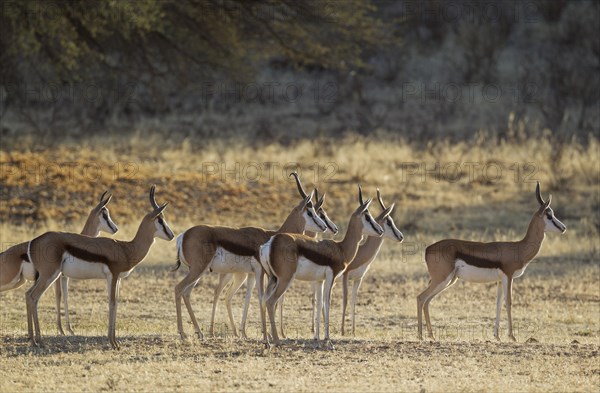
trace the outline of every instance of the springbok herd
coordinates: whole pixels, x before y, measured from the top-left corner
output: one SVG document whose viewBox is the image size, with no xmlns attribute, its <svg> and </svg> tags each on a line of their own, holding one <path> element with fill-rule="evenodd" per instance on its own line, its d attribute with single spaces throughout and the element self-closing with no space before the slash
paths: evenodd
<svg viewBox="0 0 600 393">
<path fill-rule="evenodd" d="M 186 338 L 182 321 L 181 302 L 182 298 L 199 339 L 204 338 L 190 302 L 191 292 L 206 271 L 219 274 L 219 283 L 215 290 L 210 329 L 213 335 L 215 310 L 219 296 L 228 283 L 232 282 L 226 293 L 226 303 L 231 330 L 238 336 L 231 309 L 231 299 L 245 281 L 247 286 L 240 333 L 244 339 L 247 315 L 252 292 L 256 283 L 264 344 L 280 344 L 275 318 L 276 307 L 280 312 L 280 328 L 283 336 L 283 306 L 284 294 L 294 279 L 311 282 L 314 290 L 312 326 L 315 340 L 319 340 L 321 312 L 324 319 L 324 344 L 333 349 L 329 336 L 329 319 L 332 288 L 337 278 L 342 280 L 343 306 L 341 332 L 345 334 L 344 322 L 348 300 L 348 282 L 352 280 L 352 335 L 355 330 L 355 306 L 360 285 L 386 238 L 399 242 L 404 241 L 391 216 L 395 204 L 385 206 L 378 188 L 376 195 L 382 211 L 375 219 L 368 210 L 373 199 L 363 200 L 362 189 L 358 187 L 358 206 L 349 219 L 345 236 L 341 241 L 317 238 L 317 233 L 329 230 L 335 234 L 339 229 L 329 218 L 323 207 L 325 195 L 319 196 L 317 188 L 308 196 L 301 183 L 298 174 L 293 172 L 297 187 L 302 199 L 291 211 L 279 229 L 274 231 L 255 227 L 240 228 L 203 225 L 194 226 L 180 234 L 176 239 L 177 263 L 173 270 L 184 264 L 189 268 L 187 275 L 174 287 L 178 331 L 182 339 Z M 163 214 L 168 203 L 158 204 L 155 199 L 155 186 L 151 187 L 149 197 L 152 210 L 143 217 L 135 236 L 131 241 L 121 241 L 99 236 L 100 230 L 114 235 L 118 229 L 110 216 L 108 208 L 112 195 L 102 194 L 100 201 L 91 211 L 81 233 L 48 232 L 30 241 L 13 246 L 0 255 L 0 292 L 18 288 L 28 281 L 35 282 L 26 293 L 28 333 L 32 345 L 39 345 L 41 337 L 38 316 L 38 300 L 51 284 L 55 283 L 58 333 L 63 334 L 60 311 L 62 295 L 64 299 L 66 328 L 72 335 L 68 307 L 68 279 L 106 279 L 108 286 L 109 313 L 108 338 L 112 348 L 119 349 L 115 332 L 120 283 L 146 257 L 156 237 L 169 241 L 175 237 Z M 417 296 L 418 337 L 422 340 L 422 316 L 424 312 L 429 337 L 433 339 L 428 305 L 435 296 L 451 286 L 460 278 L 473 282 L 498 282 L 496 314 L 494 336 L 499 340 L 499 321 L 503 296 L 508 317 L 508 336 L 513 340 L 511 305 L 513 279 L 521 276 L 540 250 L 546 232 L 566 232 L 566 226 L 556 218 L 550 206 L 551 196 L 544 202 L 538 182 L 535 192 L 539 207 L 532 216 L 525 236 L 521 241 L 484 243 L 450 239 L 442 240 L 426 248 L 425 259 L 430 278 L 429 286 Z M 271 335 L 267 331 L 265 309 L 270 319 Z M 363 235 L 368 238 L 360 245 Z"/>
</svg>

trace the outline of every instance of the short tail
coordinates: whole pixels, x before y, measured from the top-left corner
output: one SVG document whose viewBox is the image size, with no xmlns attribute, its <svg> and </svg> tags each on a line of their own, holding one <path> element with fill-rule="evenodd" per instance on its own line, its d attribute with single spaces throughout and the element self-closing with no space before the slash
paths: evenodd
<svg viewBox="0 0 600 393">
<path fill-rule="evenodd" d="M 275 276 L 271 266 L 270 260 L 271 248 L 273 241 L 274 237 L 271 237 L 268 242 L 260 246 L 259 259 L 261 265 L 267 276 L 270 277 Z"/>
<path fill-rule="evenodd" d="M 183 239 L 185 232 L 184 232 L 177 236 L 176 243 L 177 255 L 176 264 L 169 271 L 174 272 L 179 269 L 182 263 L 182 257 L 183 259 L 182 251 L 182 247 Z"/>
<path fill-rule="evenodd" d="M 30 263 L 32 268 L 34 269 L 35 274 L 34 279 L 36 283 L 38 279 L 40 274 L 39 273 L 35 268 L 35 266 L 32 261 L 31 254 L 31 250 L 32 244 L 37 238 L 29 241 L 27 246 L 26 261 L 26 262 Z"/>
</svg>

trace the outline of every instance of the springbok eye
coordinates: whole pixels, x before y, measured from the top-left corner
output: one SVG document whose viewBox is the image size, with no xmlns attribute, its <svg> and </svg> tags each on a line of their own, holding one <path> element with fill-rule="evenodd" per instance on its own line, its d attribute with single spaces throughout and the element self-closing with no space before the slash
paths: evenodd
<svg viewBox="0 0 600 393">
<path fill-rule="evenodd" d="M 158 220 L 159 224 L 163 225 L 161 224 L 163 224 L 163 220 L 162 217 L 158 217 Z"/>
</svg>

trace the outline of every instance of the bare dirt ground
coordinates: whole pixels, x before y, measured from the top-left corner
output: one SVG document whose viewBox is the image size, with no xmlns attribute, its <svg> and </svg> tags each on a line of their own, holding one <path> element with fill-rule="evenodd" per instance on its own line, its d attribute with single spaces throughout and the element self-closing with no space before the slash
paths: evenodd
<svg viewBox="0 0 600 393">
<path fill-rule="evenodd" d="M 251 303 L 248 341 L 233 337 L 227 330 L 224 304 L 217 310 L 217 336 L 181 341 L 176 332 L 174 287 L 187 271 L 168 272 L 175 260 L 175 244 L 157 240 L 147 259 L 123 282 L 117 318 L 117 335 L 122 347 L 119 352 L 110 350 L 107 340 L 107 291 L 103 281 L 71 281 L 69 299 L 75 336 L 61 337 L 56 334 L 53 290 L 48 291 L 41 299 L 40 312 L 44 347 L 32 349 L 26 339 L 24 294 L 29 285 L 0 294 L 0 392 L 111 391 L 556 391 L 597 392 L 600 388 L 600 273 L 598 236 L 600 207 L 598 142 L 594 139 L 587 145 L 553 145 L 537 139 L 484 147 L 477 143 L 434 143 L 422 150 L 402 142 L 360 140 L 303 142 L 291 147 L 271 145 L 260 148 L 212 144 L 200 146 L 142 137 L 105 145 L 99 140 L 52 148 L 19 146 L 0 151 L 0 195 L 0 233 L 3 248 L 51 229 L 78 231 L 91 205 L 106 188 L 115 193 L 110 212 L 120 229 L 114 238 L 131 239 L 142 214 L 148 209 L 147 190 L 152 183 L 158 183 L 157 200 L 171 202 L 165 217 L 176 234 L 197 223 L 275 227 L 298 199 L 294 185 L 288 181 L 285 163 L 300 163 L 307 188 L 315 184 L 328 193 L 326 208 L 343 233 L 348 215 L 356 203 L 356 183 L 361 182 L 370 197 L 379 185 L 386 200 L 398 202 L 393 217 L 406 238 L 403 244 L 386 243 L 363 283 L 358 300 L 356 337 L 340 336 L 341 286 L 334 287 L 331 331 L 335 350 L 321 348 L 311 339 L 309 285 L 295 282 L 285 298 L 286 339 L 281 347 L 265 350 L 259 339 L 257 300 Z M 513 316 L 517 343 L 506 339 L 506 313 L 502 312 L 502 342 L 493 340 L 496 285 L 459 282 L 432 302 L 431 311 L 437 342 L 416 340 L 416 295 L 427 286 L 428 274 L 422 258 L 425 246 L 446 237 L 484 241 L 521 239 L 536 205 L 533 180 L 540 179 L 544 193 L 553 192 L 553 211 L 569 228 L 563 236 L 549 235 L 539 255 L 513 287 Z M 210 274 L 202 278 L 192 295 L 193 307 L 207 335 L 215 277 Z M 249 172 L 256 164 L 271 161 L 278 165 L 275 177 Z M 239 324 L 243 293 L 234 298 L 234 314 Z M 194 330 L 184 309 L 184 327 L 190 336 Z M 430 170 L 436 168 L 460 168 L 458 180 L 452 172 Z M 474 174 L 465 163 L 478 163 Z"/>
<path fill-rule="evenodd" d="M 335 391 L 595 391 L 600 387 L 600 295 L 598 291 L 598 266 L 590 264 L 571 270 L 575 264 L 544 259 L 530 267 L 528 273 L 516 283 L 513 311 L 518 342 L 493 340 L 495 286 L 460 283 L 432 303 L 432 318 L 438 341 L 416 341 L 415 296 L 426 283 L 423 267 L 409 261 L 399 266 L 391 252 L 376 264 L 363 284 L 357 308 L 357 333 L 355 338 L 339 336 L 340 298 L 339 287 L 335 287 L 332 329 L 335 351 L 324 349 L 313 341 L 309 323 L 310 313 L 309 286 L 297 282 L 286 297 L 286 332 L 289 338 L 281 346 L 266 350 L 260 342 L 255 299 L 250 309 L 249 340 L 234 338 L 226 328 L 226 315 L 223 305 L 218 311 L 216 337 L 207 337 L 202 341 L 192 338 L 183 343 L 176 334 L 173 287 L 183 272 L 168 273 L 168 265 L 149 262 L 139 267 L 133 275 L 123 282 L 117 332 L 122 348 L 118 352 L 110 350 L 106 337 L 106 290 L 103 282 L 72 282 L 71 309 L 75 337 L 56 336 L 53 293 L 44 294 L 41 310 L 44 344 L 42 348 L 31 348 L 26 338 L 23 289 L 4 293 L 1 313 L 0 391 L 95 391 L 104 390 L 127 391 L 234 391 L 315 391 L 325 389 Z M 212 293 L 216 278 L 208 276 L 202 279 L 191 298 L 205 334 L 208 330 Z M 242 294 L 235 299 L 234 312 L 239 321 Z M 185 329 L 193 337 L 193 329 L 184 310 Z M 506 335 L 506 318 L 503 312 L 501 328 Z"/>
</svg>

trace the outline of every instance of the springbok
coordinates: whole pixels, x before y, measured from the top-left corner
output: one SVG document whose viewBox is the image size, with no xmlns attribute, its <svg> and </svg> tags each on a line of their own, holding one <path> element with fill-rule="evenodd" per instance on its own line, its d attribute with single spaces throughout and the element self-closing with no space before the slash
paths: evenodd
<svg viewBox="0 0 600 393">
<path fill-rule="evenodd" d="M 35 281 L 36 272 L 32 265 L 29 261 L 27 255 L 27 247 L 29 242 L 24 242 L 11 247 L 0 254 L 0 292 L 6 291 L 19 288 L 27 281 Z M 100 201 L 90 212 L 80 234 L 92 237 L 97 237 L 101 231 L 111 234 L 115 234 L 119 229 L 112 220 L 107 206 L 113 196 L 110 194 L 105 198 L 108 192 L 106 191 L 100 196 Z M 61 279 L 56 281 L 55 287 L 57 322 L 57 329 L 61 336 L 65 334 L 62 327 L 60 310 L 61 306 L 61 294 L 64 294 L 65 320 L 67 329 L 71 335 L 74 334 L 69 321 L 68 294 L 68 278 L 61 275 Z"/>
<path fill-rule="evenodd" d="M 379 188 L 377 188 L 377 195 L 378 201 L 383 211 L 375 220 L 384 230 L 384 234 L 382 237 L 376 236 L 369 236 L 365 242 L 360 245 L 355 257 L 343 274 L 342 283 L 343 302 L 342 315 L 341 334 L 345 335 L 345 318 L 348 300 L 348 282 L 352 280 L 353 286 L 351 308 L 352 330 L 352 336 L 355 332 L 355 309 L 359 288 L 372 263 L 376 258 L 385 238 L 401 243 L 404 239 L 403 235 L 397 228 L 391 215 L 394 207 L 393 203 L 389 210 L 384 205 Z M 312 282 L 313 290 L 311 320 L 311 330 L 315 333 L 315 326 L 316 306 L 318 294 L 318 290 L 323 286 L 323 282 Z M 279 308 L 279 325 L 282 338 L 285 338 L 283 323 L 283 306 L 284 295 L 282 295 L 277 305 Z"/>
<path fill-rule="evenodd" d="M 26 293 L 29 337 L 33 345 L 39 345 L 41 337 L 38 316 L 38 303 L 40 298 L 50 285 L 58 278 L 61 273 L 67 277 L 79 279 L 106 279 L 108 288 L 109 313 L 108 338 L 113 349 L 120 349 L 116 339 L 116 313 L 121 279 L 129 276 L 134 269 L 147 255 L 156 237 L 171 241 L 174 235 L 164 218 L 163 212 L 168 203 L 159 206 L 154 198 L 155 186 L 152 186 L 149 196 L 151 206 L 153 210 L 142 219 L 135 236 L 131 241 L 120 241 L 102 237 L 92 238 L 83 235 L 60 232 L 48 232 L 32 240 L 28 246 L 28 257 L 39 275 L 34 284 Z"/>
<path fill-rule="evenodd" d="M 317 292 L 317 310 L 322 310 L 324 297 L 325 325 L 325 334 L 324 339 L 327 346 L 334 348 L 329 338 L 329 318 L 331 290 L 336 278 L 343 274 L 350 263 L 355 257 L 363 234 L 367 236 L 382 236 L 384 231 L 369 213 L 368 208 L 372 200 L 363 201 L 361 188 L 359 185 L 359 206 L 353 213 L 350 218 L 347 231 L 343 240 L 339 242 L 327 239 L 319 241 L 305 235 L 284 233 L 273 236 L 260 248 L 260 261 L 269 276 L 268 292 L 260 299 L 267 307 L 271 325 L 271 332 L 275 346 L 280 344 L 275 322 L 275 307 L 280 298 L 289 287 L 294 278 L 306 281 L 313 281 L 324 282 L 324 295 L 323 297 L 323 285 Z M 320 311 L 318 312 L 315 333 L 315 340 L 319 340 Z M 269 345 L 266 327 L 263 324 L 263 336 L 265 344 Z"/>
<path fill-rule="evenodd" d="M 195 332 L 200 340 L 204 337 L 193 311 L 190 300 L 191 292 L 202 276 L 209 269 L 213 272 L 221 274 L 233 273 L 254 274 L 258 292 L 258 297 L 262 299 L 264 274 L 262 267 L 258 260 L 260 246 L 266 242 L 274 234 L 287 232 L 300 233 L 306 230 L 323 232 L 328 228 L 316 213 L 311 203 L 313 192 L 304 198 L 290 213 L 285 221 L 277 231 L 269 231 L 256 227 L 244 227 L 240 228 L 216 226 L 201 225 L 190 228 L 177 237 L 177 262 L 172 271 L 177 270 L 182 262 L 190 268 L 188 274 L 175 286 L 175 296 L 178 331 L 182 340 L 186 338 L 183 328 L 181 309 L 181 299 L 183 298 L 189 315 L 195 328 Z M 261 321 L 264 321 L 265 315 L 263 307 L 259 307 Z"/>
<path fill-rule="evenodd" d="M 440 241 L 427 247 L 425 253 L 425 259 L 428 271 L 431 278 L 429 285 L 417 298 L 418 316 L 418 337 L 422 340 L 422 312 L 424 311 L 429 337 L 434 340 L 429 313 L 429 304 L 434 297 L 451 286 L 460 278 L 466 281 L 484 283 L 498 281 L 494 335 L 499 341 L 499 322 L 502 305 L 501 300 L 503 293 L 505 301 L 508 322 L 508 336 L 516 342 L 513 332 L 511 310 L 513 280 L 523 275 L 527 265 L 538 255 L 545 237 L 545 232 L 557 232 L 564 233 L 567 227 L 555 217 L 553 211 L 550 207 L 552 197 L 551 194 L 546 202 L 542 199 L 539 181 L 536 187 L 536 196 L 539 207 L 532 217 L 525 236 L 522 240 L 514 242 L 493 242 L 487 243 L 448 239 Z"/>
<path fill-rule="evenodd" d="M 209 335 L 214 335 L 214 324 L 218 301 L 219 297 L 226 285 L 233 280 L 232 284 L 228 288 L 225 293 L 225 302 L 228 315 L 230 329 L 237 338 L 238 335 L 233 316 L 231 303 L 234 295 L 246 281 L 246 292 L 240 330 L 240 334 L 242 338 L 247 338 L 246 333 L 246 327 L 247 315 L 252 292 L 255 284 L 255 275 L 252 273 L 246 273 L 248 267 L 240 266 L 242 272 L 226 273 L 220 274 L 218 284 L 214 292 L 213 305 L 209 330 Z M 337 226 L 332 222 L 323 208 L 325 198 L 325 194 L 320 196 L 317 188 L 315 186 L 314 191 L 315 200 L 314 209 L 320 219 L 321 218 L 326 225 L 328 230 L 337 235 L 338 230 Z M 302 185 L 298 174 L 294 172 L 289 175 L 294 176 L 298 191 L 302 199 L 306 199 L 308 196 Z M 317 232 L 304 232 L 309 236 L 316 237 Z M 313 203 L 309 202 L 309 208 Z M 283 304 L 283 296 L 280 303 Z M 282 309 L 280 307 L 280 316 Z"/>
<path fill-rule="evenodd" d="M 394 207 L 393 203 L 388 209 L 383 202 L 379 188 L 377 188 L 377 195 L 378 201 L 383 211 L 375 220 L 384 230 L 384 235 L 380 237 L 369 236 L 365 242 L 360 246 L 356 255 L 350 264 L 344 272 L 342 280 L 343 305 L 342 314 L 341 334 L 345 335 L 345 318 L 348 299 L 348 282 L 353 281 L 351 307 L 352 335 L 355 335 L 355 310 L 357 299 L 359 289 L 363 279 L 379 252 L 385 238 L 401 243 L 404 239 L 403 235 L 397 228 L 391 215 Z"/>
</svg>

